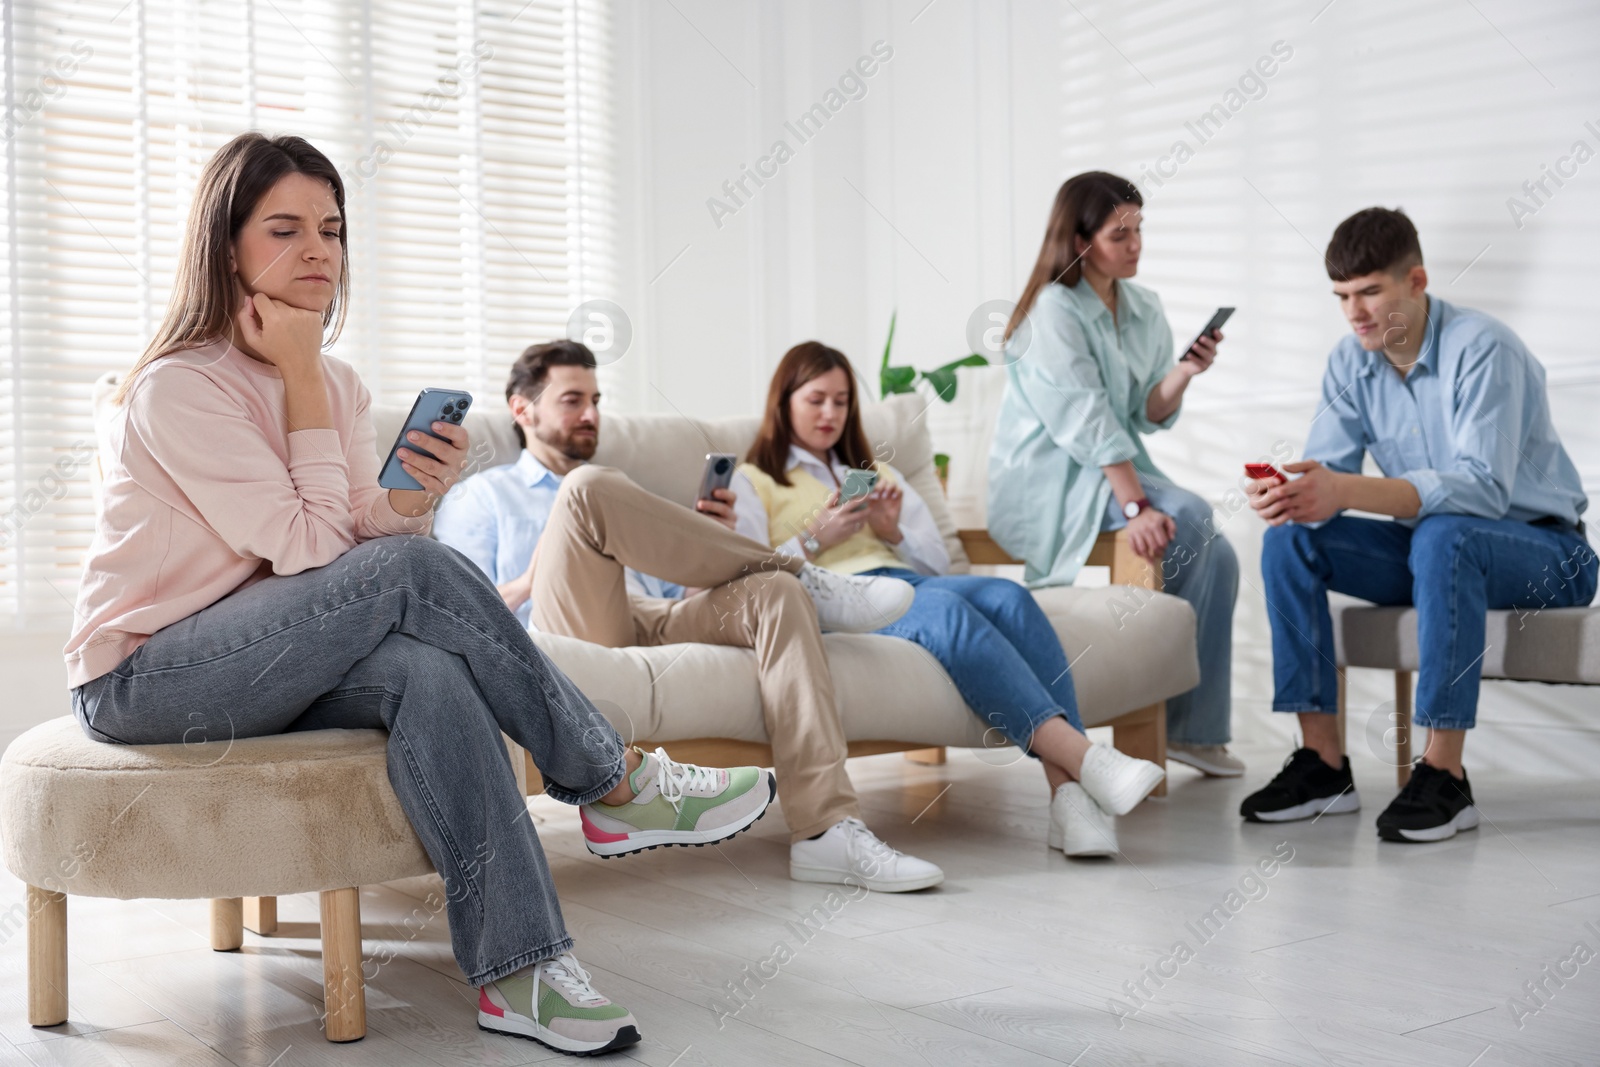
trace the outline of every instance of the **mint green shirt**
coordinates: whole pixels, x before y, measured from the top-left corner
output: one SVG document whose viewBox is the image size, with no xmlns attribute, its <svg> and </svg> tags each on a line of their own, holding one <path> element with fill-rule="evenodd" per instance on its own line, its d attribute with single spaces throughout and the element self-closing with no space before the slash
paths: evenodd
<svg viewBox="0 0 1600 1067">
<path fill-rule="evenodd" d="M 1071 584 L 1084 564 L 1099 533 L 1112 492 L 1101 467 L 1130 460 L 1139 472 L 1163 479 L 1144 448 L 1140 435 L 1171 427 L 1178 411 L 1157 425 L 1146 417 L 1147 396 L 1174 365 L 1173 338 L 1158 297 L 1143 287 L 1118 280 L 1118 315 L 1116 321 L 1089 284 L 1050 284 L 1040 292 L 1028 316 L 1029 336 L 1019 329 L 1007 344 L 1007 382 L 989 460 L 988 530 L 997 544 L 1026 563 L 1025 580 L 1031 587 Z"/>
</svg>

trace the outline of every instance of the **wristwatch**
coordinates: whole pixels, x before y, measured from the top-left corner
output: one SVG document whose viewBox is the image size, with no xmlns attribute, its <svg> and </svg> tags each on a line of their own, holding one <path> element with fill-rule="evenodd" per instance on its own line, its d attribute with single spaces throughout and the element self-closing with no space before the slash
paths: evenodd
<svg viewBox="0 0 1600 1067">
<path fill-rule="evenodd" d="M 808 531 L 803 534 L 801 541 L 802 546 L 807 554 L 813 558 L 817 557 L 822 552 L 822 547 L 820 543 L 813 534 Z"/>
<path fill-rule="evenodd" d="M 1147 498 L 1142 497 L 1137 500 L 1131 501 L 1122 506 L 1122 510 L 1125 517 L 1131 520 L 1152 506 Z"/>
</svg>

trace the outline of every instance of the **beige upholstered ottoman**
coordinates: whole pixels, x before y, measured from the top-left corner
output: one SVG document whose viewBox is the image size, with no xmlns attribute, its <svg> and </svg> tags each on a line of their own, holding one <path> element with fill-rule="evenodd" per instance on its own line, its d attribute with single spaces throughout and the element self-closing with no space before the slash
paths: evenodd
<svg viewBox="0 0 1600 1067">
<path fill-rule="evenodd" d="M 271 933 L 276 894 L 321 892 L 327 1037 L 337 1042 L 365 1036 L 358 887 L 434 871 L 386 778 L 386 734 L 378 730 L 319 730 L 243 740 L 216 739 L 194 744 L 123 746 L 89 740 L 70 716 L 36 726 L 15 740 L 0 759 L 0 829 L 7 868 L 28 885 L 29 1020 L 33 1026 L 52 1026 L 67 1021 L 66 896 L 213 900 L 212 942 L 217 950 L 237 949 L 243 941 L 244 898 L 266 898 L 267 907 L 254 912 L 251 929 Z"/>
</svg>

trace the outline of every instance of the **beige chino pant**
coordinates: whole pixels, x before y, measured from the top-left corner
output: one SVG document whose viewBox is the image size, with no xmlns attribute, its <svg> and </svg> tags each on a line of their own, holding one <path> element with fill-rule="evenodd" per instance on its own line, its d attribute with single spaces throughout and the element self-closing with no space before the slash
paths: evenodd
<svg viewBox="0 0 1600 1067">
<path fill-rule="evenodd" d="M 814 605 L 794 575 L 803 563 L 733 532 L 713 520 L 646 491 L 617 469 L 586 464 L 565 476 L 533 558 L 531 620 L 540 631 L 566 635 L 608 647 L 701 643 L 750 648 L 757 653 L 758 684 L 785 816 L 795 841 L 819 834 L 847 816 L 859 817 L 859 804 L 845 769 L 847 750 Z M 706 592 L 678 601 L 630 597 L 625 586 L 625 567 Z"/>
</svg>

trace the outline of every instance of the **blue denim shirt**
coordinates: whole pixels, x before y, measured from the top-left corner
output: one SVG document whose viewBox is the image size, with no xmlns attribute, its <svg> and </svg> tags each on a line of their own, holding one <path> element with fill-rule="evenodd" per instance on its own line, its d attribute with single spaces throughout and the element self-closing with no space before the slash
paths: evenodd
<svg viewBox="0 0 1600 1067">
<path fill-rule="evenodd" d="M 537 542 L 547 524 L 562 479 L 524 450 L 516 462 L 488 469 L 459 482 L 443 499 L 433 520 L 433 537 L 463 553 L 498 585 L 519 576 L 527 569 Z M 628 577 L 629 592 L 650 597 L 677 598 L 684 594 L 681 586 L 629 570 Z M 524 603 L 515 613 L 525 627 L 530 623 L 531 603 Z"/>
<path fill-rule="evenodd" d="M 1318 411 L 1310 427 L 1303 455 L 1339 472 L 1358 473 L 1368 452 L 1385 476 L 1411 481 L 1422 502 L 1417 518 L 1443 513 L 1528 522 L 1550 516 L 1576 525 L 1587 504 L 1578 472 L 1551 424 L 1543 367 L 1510 328 L 1485 313 L 1452 305 L 1430 294 L 1426 334 L 1418 362 L 1403 379 L 1380 352 L 1367 352 L 1353 334 L 1342 338 L 1330 354 Z"/>
</svg>

